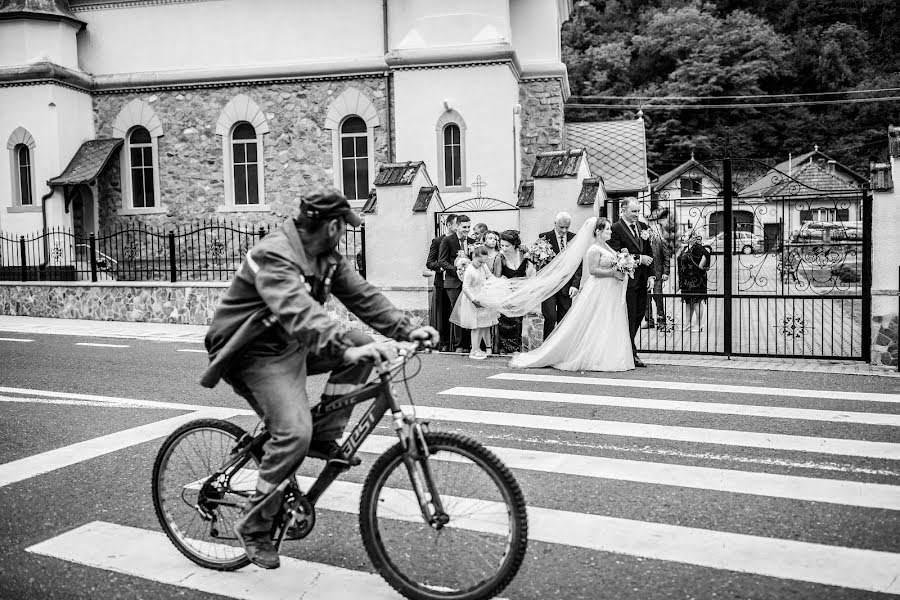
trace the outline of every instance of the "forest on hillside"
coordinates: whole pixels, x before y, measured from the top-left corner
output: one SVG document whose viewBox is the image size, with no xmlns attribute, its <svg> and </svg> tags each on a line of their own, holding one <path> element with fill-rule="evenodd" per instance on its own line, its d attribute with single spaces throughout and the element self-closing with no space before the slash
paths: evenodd
<svg viewBox="0 0 900 600">
<path fill-rule="evenodd" d="M 822 151 L 868 177 L 869 160 L 885 160 L 888 124 L 900 125 L 900 0 L 580 0 L 562 29 L 563 59 L 568 68 L 572 95 L 565 107 L 567 121 L 635 119 L 641 109 L 646 123 L 650 168 L 661 175 L 695 155 L 698 160 L 722 158 L 721 137 L 726 130 L 732 132 L 731 155 L 761 159 L 771 164 L 818 147 Z"/>
</svg>

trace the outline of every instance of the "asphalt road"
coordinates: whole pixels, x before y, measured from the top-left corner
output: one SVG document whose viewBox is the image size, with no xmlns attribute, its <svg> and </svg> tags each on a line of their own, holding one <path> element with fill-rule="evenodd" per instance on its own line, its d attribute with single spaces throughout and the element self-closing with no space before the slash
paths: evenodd
<svg viewBox="0 0 900 600">
<path fill-rule="evenodd" d="M 515 599 L 798 598 L 888 598 L 900 590 L 900 380 L 876 377 L 661 366 L 620 374 L 589 374 L 509 370 L 502 358 L 476 362 L 460 356 L 434 355 L 422 358 L 422 371 L 410 384 L 415 403 L 437 429 L 467 434 L 498 450 L 513 468 L 529 503 L 532 534 L 525 566 L 502 596 Z M 248 408 L 225 384 L 208 391 L 196 383 L 206 361 L 197 344 L 3 333 L 3 337 L 33 341 L 0 340 L 0 540 L 0 598 L 271 598 L 276 575 L 247 569 L 231 575 L 256 582 L 242 591 L 241 580 L 210 572 L 173 576 L 173 569 L 191 567 L 169 544 L 141 546 L 145 532 L 159 532 L 149 492 L 153 459 L 165 435 L 202 407 Z M 338 566 L 337 583 L 359 575 L 374 590 L 382 588 L 363 548 L 354 514 L 320 509 L 316 529 L 306 540 L 286 544 L 283 555 L 308 564 Z M 314 595 L 299 581 L 285 597 L 330 599 L 360 597 L 344 585 L 317 587 Z M 145 431 L 155 423 L 158 431 L 116 448 L 99 449 L 117 432 Z M 361 485 L 376 455 L 363 453 L 363 464 L 341 480 Z M 539 451 L 546 462 L 525 463 L 521 451 Z M 91 526 L 110 533 L 103 545 L 90 535 Z M 325 378 L 311 380 L 310 394 L 317 397 Z M 250 428 L 256 420 L 236 415 L 233 421 Z M 385 421 L 375 434 L 392 435 Z M 496 378 L 505 373 L 534 380 Z M 144 401 L 134 407 L 116 398 Z"/>
</svg>

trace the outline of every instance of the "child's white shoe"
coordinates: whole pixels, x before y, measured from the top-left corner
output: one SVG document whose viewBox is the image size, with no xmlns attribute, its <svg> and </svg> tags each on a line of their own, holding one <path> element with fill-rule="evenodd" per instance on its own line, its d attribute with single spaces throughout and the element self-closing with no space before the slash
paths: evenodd
<svg viewBox="0 0 900 600">
<path fill-rule="evenodd" d="M 479 351 L 472 351 L 469 356 L 469 358 L 477 360 L 481 360 L 486 359 L 486 355 L 483 351 L 477 350 Z"/>
</svg>

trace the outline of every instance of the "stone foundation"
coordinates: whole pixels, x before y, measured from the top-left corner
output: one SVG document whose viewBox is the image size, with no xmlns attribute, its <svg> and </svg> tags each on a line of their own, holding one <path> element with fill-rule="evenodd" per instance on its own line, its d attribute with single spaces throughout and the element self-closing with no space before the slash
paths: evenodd
<svg viewBox="0 0 900 600">
<path fill-rule="evenodd" d="M 898 328 L 900 328 L 900 315 L 895 314 L 893 315 L 887 315 L 873 319 L 872 331 L 873 337 L 872 364 L 898 367 Z"/>
<path fill-rule="evenodd" d="M 132 284 L 99 283 L 63 285 L 56 283 L 0 283 L 0 314 L 25 316 L 112 321 L 209 325 L 220 297 L 225 293 L 229 283 L 189 284 L 160 284 L 156 283 Z M 371 332 L 372 330 L 353 315 L 338 301 L 332 297 L 326 305 L 326 309 L 333 319 L 343 322 L 350 328 Z M 427 310 L 411 309 L 404 311 L 416 324 L 427 323 Z"/>
</svg>

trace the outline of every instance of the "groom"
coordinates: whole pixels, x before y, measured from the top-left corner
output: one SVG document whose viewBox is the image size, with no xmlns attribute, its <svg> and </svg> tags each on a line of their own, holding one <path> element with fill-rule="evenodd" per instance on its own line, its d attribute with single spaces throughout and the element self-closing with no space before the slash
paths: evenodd
<svg viewBox="0 0 900 600">
<path fill-rule="evenodd" d="M 646 366 L 638 357 L 634 340 L 647 307 L 648 292 L 652 291 L 655 279 L 649 267 L 653 262 L 650 236 L 647 225 L 639 221 L 641 206 L 637 198 L 622 198 L 620 205 L 620 218 L 611 228 L 611 236 L 607 244 L 617 252 L 625 249 L 632 254 L 640 257 L 633 278 L 627 282 L 626 301 L 630 333 L 635 366 L 640 367 Z"/>
</svg>

